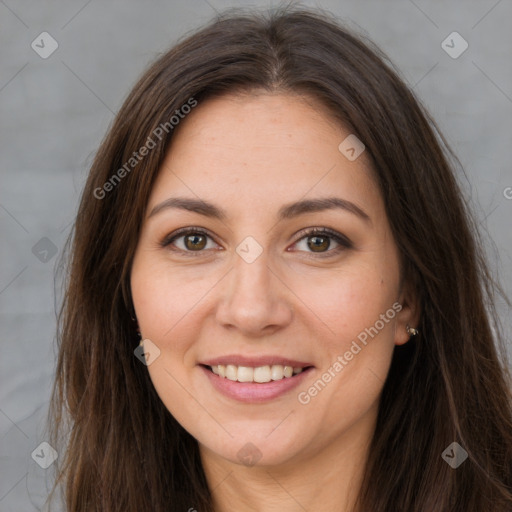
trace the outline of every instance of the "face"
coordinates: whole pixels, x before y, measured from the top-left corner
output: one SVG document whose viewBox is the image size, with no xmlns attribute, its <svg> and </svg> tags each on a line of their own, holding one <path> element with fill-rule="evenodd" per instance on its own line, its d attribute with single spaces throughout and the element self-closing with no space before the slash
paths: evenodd
<svg viewBox="0 0 512 512">
<path fill-rule="evenodd" d="M 179 126 L 153 189 L 132 266 L 131 283 L 135 312 L 148 353 L 160 353 L 147 368 L 160 399 L 180 424 L 198 440 L 202 454 L 241 464 L 281 465 L 294 464 L 351 442 L 366 442 L 373 431 L 380 394 L 387 374 L 394 346 L 407 342 L 406 324 L 414 325 L 410 303 L 400 284 L 399 258 L 380 195 L 365 151 L 355 161 L 350 150 L 344 153 L 338 147 L 350 133 L 311 99 L 289 95 L 254 94 L 214 98 L 199 105 Z"/>
</svg>

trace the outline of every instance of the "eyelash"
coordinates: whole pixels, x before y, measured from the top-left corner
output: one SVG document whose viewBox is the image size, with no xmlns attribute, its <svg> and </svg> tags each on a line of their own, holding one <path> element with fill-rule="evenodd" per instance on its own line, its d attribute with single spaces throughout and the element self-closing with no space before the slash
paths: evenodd
<svg viewBox="0 0 512 512">
<path fill-rule="evenodd" d="M 335 248 L 327 251 L 323 253 L 307 252 L 315 257 L 325 258 L 334 256 L 343 250 L 351 249 L 353 246 L 350 240 L 342 234 L 328 228 L 308 228 L 297 233 L 299 237 L 294 245 L 303 239 L 315 236 L 324 236 L 330 238 L 340 245 Z M 202 228 L 189 227 L 183 228 L 168 236 L 160 243 L 161 247 L 170 249 L 175 252 L 179 252 L 187 256 L 196 257 L 206 250 L 193 251 L 176 248 L 170 248 L 173 242 L 179 238 L 191 234 L 200 234 L 213 239 L 212 235 L 207 231 Z"/>
</svg>

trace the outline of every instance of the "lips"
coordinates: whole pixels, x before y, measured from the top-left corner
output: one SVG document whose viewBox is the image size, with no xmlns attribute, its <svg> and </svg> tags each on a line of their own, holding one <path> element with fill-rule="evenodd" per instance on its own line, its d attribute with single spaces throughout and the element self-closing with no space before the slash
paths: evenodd
<svg viewBox="0 0 512 512">
<path fill-rule="evenodd" d="M 286 380 L 297 376 L 304 371 L 313 367 L 312 363 L 297 360 L 276 355 L 266 355 L 255 357 L 251 357 L 240 355 L 228 355 L 204 361 L 200 365 L 214 374 L 223 381 L 237 383 L 249 383 L 259 385 L 268 385 L 274 382 Z"/>
<path fill-rule="evenodd" d="M 293 374 L 288 377 L 284 376 L 278 380 L 271 380 L 267 382 L 258 382 L 255 380 L 247 381 L 231 380 L 213 372 L 210 366 L 201 364 L 200 363 L 199 367 L 213 388 L 225 396 L 238 402 L 251 403 L 264 403 L 278 398 L 285 395 L 309 378 L 309 377 L 314 370 L 314 366 L 306 366 L 299 373 Z M 293 368 L 289 366 L 289 373 Z M 241 367 L 234 367 L 238 370 Z"/>
</svg>

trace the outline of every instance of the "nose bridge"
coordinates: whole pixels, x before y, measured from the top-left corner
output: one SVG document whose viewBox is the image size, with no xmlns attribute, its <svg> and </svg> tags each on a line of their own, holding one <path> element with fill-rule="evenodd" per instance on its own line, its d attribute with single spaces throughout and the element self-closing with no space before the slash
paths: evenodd
<svg viewBox="0 0 512 512">
<path fill-rule="evenodd" d="M 269 267 L 269 263 L 266 251 L 253 260 L 246 260 L 242 257 L 234 257 L 234 270 L 232 274 L 232 291 L 238 295 L 251 297 L 253 294 L 256 299 L 260 294 L 267 299 L 271 299 L 270 294 L 270 280 L 272 273 Z"/>
<path fill-rule="evenodd" d="M 232 282 L 230 284 L 231 292 L 237 294 L 240 299 L 249 298 L 257 298 L 262 294 L 267 300 L 271 299 L 270 294 L 270 282 L 272 273 L 269 267 L 269 254 L 268 245 L 264 248 L 264 242 L 259 243 L 253 236 L 247 236 L 238 244 L 235 250 L 236 253 L 233 258 L 234 270 L 231 277 Z"/>
<path fill-rule="evenodd" d="M 222 299 L 218 308 L 217 317 L 220 323 L 232 325 L 243 331 L 256 333 L 270 326 L 276 327 L 286 325 L 291 319 L 291 306 L 288 301 L 284 286 L 274 274 L 269 265 L 268 252 L 256 248 L 249 239 L 246 244 L 242 242 L 237 248 L 238 254 L 234 255 L 233 269 L 228 278 L 228 282 L 223 286 Z"/>
</svg>

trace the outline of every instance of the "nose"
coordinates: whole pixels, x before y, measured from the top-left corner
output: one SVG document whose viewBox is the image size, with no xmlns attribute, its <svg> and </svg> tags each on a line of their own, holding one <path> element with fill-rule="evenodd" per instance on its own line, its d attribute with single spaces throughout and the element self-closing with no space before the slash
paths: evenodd
<svg viewBox="0 0 512 512">
<path fill-rule="evenodd" d="M 235 255 L 234 268 L 226 277 L 222 290 L 222 295 L 216 311 L 216 320 L 224 327 L 238 330 L 246 337 L 257 337 L 270 334 L 289 325 L 292 319 L 293 311 L 291 300 L 293 295 L 274 270 L 269 267 L 268 260 L 264 251 L 256 260 L 250 263 Z"/>
</svg>

